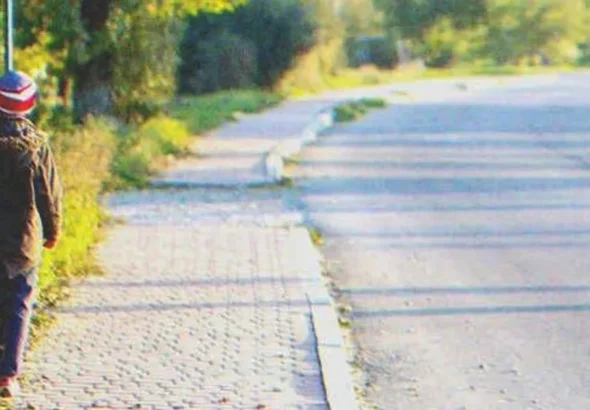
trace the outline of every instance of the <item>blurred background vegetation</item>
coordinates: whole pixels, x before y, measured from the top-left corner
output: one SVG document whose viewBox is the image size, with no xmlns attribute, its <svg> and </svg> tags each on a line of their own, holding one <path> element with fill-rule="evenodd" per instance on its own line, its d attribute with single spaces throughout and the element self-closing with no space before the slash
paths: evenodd
<svg viewBox="0 0 590 410">
<path fill-rule="evenodd" d="M 113 116 L 127 122 L 142 121 L 155 114 L 175 95 L 197 95 L 231 89 L 261 89 L 290 95 L 341 86 L 377 83 L 392 77 L 394 69 L 413 67 L 457 69 L 506 73 L 511 68 L 590 65 L 590 0 L 184 0 L 19 0 L 17 4 L 17 67 L 33 74 L 42 82 L 47 104 L 68 109 L 79 122 L 90 114 Z"/>
<path fill-rule="evenodd" d="M 107 190 L 145 187 L 150 175 L 178 155 L 185 155 L 193 136 L 233 118 L 235 112 L 254 112 L 279 102 L 283 97 L 318 92 L 327 88 L 348 87 L 431 76 L 513 73 L 590 65 L 590 0 L 16 0 L 16 67 L 34 76 L 41 86 L 42 94 L 34 119 L 52 135 L 66 189 L 65 237 L 57 250 L 46 255 L 42 269 L 43 304 L 50 306 L 61 292 L 59 284 L 71 277 L 96 270 L 91 254 L 105 220 L 98 199 Z"/>
</svg>

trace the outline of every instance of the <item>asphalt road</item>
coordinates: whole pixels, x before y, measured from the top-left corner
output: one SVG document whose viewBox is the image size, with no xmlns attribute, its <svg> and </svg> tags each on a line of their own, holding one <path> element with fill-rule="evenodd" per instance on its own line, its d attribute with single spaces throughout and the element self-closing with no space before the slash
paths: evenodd
<svg viewBox="0 0 590 410">
<path fill-rule="evenodd" d="M 385 109 L 373 112 L 354 124 L 340 125 L 305 152 L 296 172 L 297 184 L 310 218 L 327 237 L 323 251 L 333 278 L 352 306 L 352 328 L 373 387 L 367 394 L 378 409 L 495 409 L 590 410 L 590 74 L 568 74 L 525 79 L 485 89 L 470 89 L 428 94 L 426 85 L 416 100 L 405 97 Z"/>
</svg>

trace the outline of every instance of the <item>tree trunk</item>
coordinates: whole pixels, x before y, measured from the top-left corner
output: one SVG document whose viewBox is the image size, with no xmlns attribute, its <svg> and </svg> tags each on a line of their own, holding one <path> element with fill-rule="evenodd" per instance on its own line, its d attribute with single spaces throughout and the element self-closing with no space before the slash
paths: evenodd
<svg viewBox="0 0 590 410">
<path fill-rule="evenodd" d="M 111 51 L 107 47 L 98 55 L 91 56 L 90 60 L 79 64 L 73 69 L 74 81 L 74 110 L 77 120 L 83 120 L 88 114 L 99 115 L 107 115 L 111 113 L 113 104 L 112 97 L 112 58 Z M 80 7 L 80 19 L 91 41 L 104 29 L 108 20 L 111 0 L 82 0 Z"/>
<path fill-rule="evenodd" d="M 69 96 L 71 83 L 70 78 L 64 75 L 63 75 L 59 77 L 58 91 L 58 95 L 61 100 L 64 107 L 68 107 L 69 105 Z"/>
<path fill-rule="evenodd" d="M 77 68 L 74 74 L 74 81 L 75 81 L 73 98 L 74 102 L 74 110 L 77 120 L 82 120 L 89 115 L 107 115 L 111 114 L 113 105 L 110 66 L 110 56 L 104 55 L 95 58 Z"/>
</svg>

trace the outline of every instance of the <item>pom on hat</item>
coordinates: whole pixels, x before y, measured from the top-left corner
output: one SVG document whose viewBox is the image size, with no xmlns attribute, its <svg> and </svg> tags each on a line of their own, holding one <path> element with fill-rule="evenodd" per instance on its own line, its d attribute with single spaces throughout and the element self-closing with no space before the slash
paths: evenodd
<svg viewBox="0 0 590 410">
<path fill-rule="evenodd" d="M 24 116 L 30 113 L 35 106 L 37 94 L 37 86 L 31 77 L 23 73 L 14 71 L 10 71 L 0 77 L 0 111 L 11 116 Z"/>
</svg>

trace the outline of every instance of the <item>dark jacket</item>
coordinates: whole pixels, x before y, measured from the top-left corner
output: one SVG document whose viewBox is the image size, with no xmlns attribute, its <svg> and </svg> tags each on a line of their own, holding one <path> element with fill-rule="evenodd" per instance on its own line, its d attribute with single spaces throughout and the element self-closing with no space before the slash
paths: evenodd
<svg viewBox="0 0 590 410">
<path fill-rule="evenodd" d="M 13 119 L 0 115 L 0 275 L 7 275 L 12 278 L 36 266 L 40 262 L 42 241 L 57 238 L 60 230 L 62 191 L 52 153 L 45 135 L 26 119 Z"/>
</svg>

